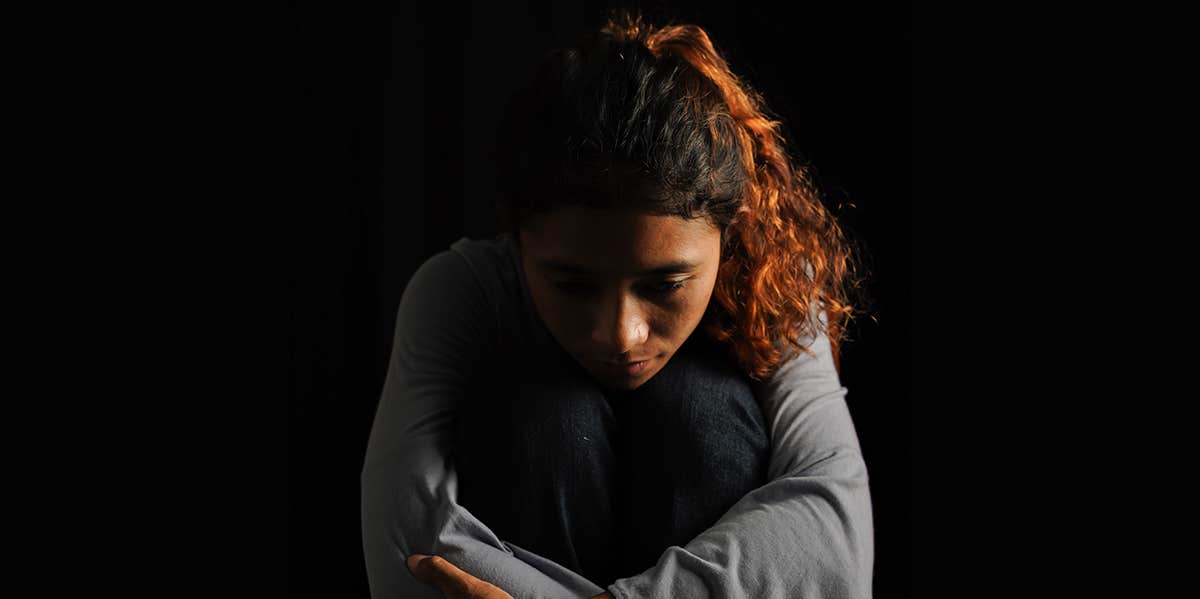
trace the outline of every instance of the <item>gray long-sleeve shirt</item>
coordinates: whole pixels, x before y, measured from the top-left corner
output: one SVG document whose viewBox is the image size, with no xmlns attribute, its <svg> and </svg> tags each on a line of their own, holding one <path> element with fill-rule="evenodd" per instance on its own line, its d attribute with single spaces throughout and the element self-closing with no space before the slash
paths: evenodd
<svg viewBox="0 0 1200 599">
<path fill-rule="evenodd" d="M 439 589 L 414 578 L 404 560 L 412 553 L 440 555 L 470 574 L 499 586 L 517 599 L 556 599 L 590 597 L 607 590 L 616 598 L 870 598 L 874 555 L 873 523 L 867 471 L 825 334 L 801 339 L 815 354 L 797 353 L 779 344 L 788 359 L 771 377 L 753 386 L 771 438 L 767 483 L 743 497 L 710 528 L 683 546 L 669 546 L 654 566 L 637 575 L 616 580 L 603 589 L 569 569 L 500 538 L 457 501 L 457 480 L 453 458 L 455 409 L 480 358 L 503 347 L 519 348 L 554 342 L 532 306 L 519 256 L 509 234 L 482 240 L 461 239 L 423 263 L 410 279 L 400 301 L 389 363 L 361 474 L 363 546 L 372 599 L 442 598 Z"/>
</svg>

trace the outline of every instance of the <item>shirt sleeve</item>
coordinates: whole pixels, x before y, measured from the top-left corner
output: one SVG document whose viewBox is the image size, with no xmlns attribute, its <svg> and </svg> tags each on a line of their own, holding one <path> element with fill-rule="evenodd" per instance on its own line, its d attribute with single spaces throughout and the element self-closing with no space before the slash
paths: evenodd
<svg viewBox="0 0 1200 599">
<path fill-rule="evenodd" d="M 755 386 L 755 390 L 772 440 L 767 483 L 743 497 L 712 526 L 682 547 L 670 546 L 654 566 L 635 576 L 616 580 L 607 589 L 618 599 L 661 597 L 719 598 L 743 597 L 804 599 L 871 598 L 874 554 L 873 520 L 866 467 L 845 399 L 846 394 L 833 363 L 829 339 L 823 332 L 799 341 L 810 344 L 813 356 L 785 348 L 785 361 L 775 374 Z"/>
<path fill-rule="evenodd" d="M 372 599 L 443 599 L 438 588 L 415 579 L 404 562 L 411 553 L 439 555 L 470 574 L 496 585 L 520 599 L 590 597 L 604 590 L 569 569 L 502 540 L 457 501 L 457 479 L 452 460 L 455 409 L 466 387 L 467 379 L 485 353 L 495 348 L 499 335 L 495 307 L 465 258 L 449 249 L 428 259 L 412 276 L 400 300 L 386 377 L 371 429 L 361 475 L 361 517 L 363 550 Z"/>
</svg>

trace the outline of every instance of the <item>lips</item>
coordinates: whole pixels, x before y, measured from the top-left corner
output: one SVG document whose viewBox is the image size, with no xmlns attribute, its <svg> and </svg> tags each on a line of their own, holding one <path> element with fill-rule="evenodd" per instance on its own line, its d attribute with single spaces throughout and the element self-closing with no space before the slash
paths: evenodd
<svg viewBox="0 0 1200 599">
<path fill-rule="evenodd" d="M 651 358 L 648 358 L 643 360 L 623 363 L 603 362 L 605 369 L 614 374 L 624 376 L 634 376 L 642 372 L 647 366 Z"/>
</svg>

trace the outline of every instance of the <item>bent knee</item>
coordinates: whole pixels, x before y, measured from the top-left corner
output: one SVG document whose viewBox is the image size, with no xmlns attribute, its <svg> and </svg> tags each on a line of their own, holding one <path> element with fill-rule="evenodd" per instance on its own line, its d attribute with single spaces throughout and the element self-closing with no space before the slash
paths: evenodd
<svg viewBox="0 0 1200 599">
<path fill-rule="evenodd" d="M 695 345 L 678 351 L 656 376 L 629 394 L 635 399 L 634 404 L 675 413 L 689 413 L 725 417 L 732 413 L 749 421 L 762 423 L 762 415 L 749 379 L 721 349 L 708 345 Z"/>
<path fill-rule="evenodd" d="M 548 372 L 541 376 L 525 378 L 514 383 L 506 402 L 506 409 L 496 424 L 505 426 L 511 434 L 529 441 L 533 446 L 533 451 L 545 452 L 548 447 L 569 447 L 592 438 L 610 434 L 614 425 L 614 417 L 603 393 L 599 387 L 585 379 L 556 372 Z"/>
<path fill-rule="evenodd" d="M 764 462 L 769 453 L 769 437 L 765 421 L 749 379 L 731 360 L 718 351 L 693 350 L 674 355 L 658 375 L 628 395 L 622 408 L 622 426 L 659 436 L 656 442 L 668 447 L 663 450 L 681 454 L 678 459 L 693 461 L 729 458 L 739 462 Z"/>
</svg>

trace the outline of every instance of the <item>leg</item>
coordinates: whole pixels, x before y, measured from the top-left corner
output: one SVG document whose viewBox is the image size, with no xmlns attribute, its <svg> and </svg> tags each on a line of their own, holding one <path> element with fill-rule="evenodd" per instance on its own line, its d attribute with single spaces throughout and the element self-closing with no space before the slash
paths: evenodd
<svg viewBox="0 0 1200 599">
<path fill-rule="evenodd" d="M 619 563 L 613 497 L 616 469 L 613 439 L 615 419 L 602 393 L 583 371 L 561 361 L 536 359 L 537 371 L 512 366 L 517 359 L 502 354 L 474 378 L 475 383 L 459 409 L 456 463 L 459 479 L 459 502 L 503 539 L 548 558 L 603 586 L 614 580 Z"/>
<path fill-rule="evenodd" d="M 655 565 L 664 551 L 672 545 L 683 546 L 714 524 L 735 502 L 765 483 L 770 449 L 768 431 L 748 380 L 716 346 L 696 333 L 653 378 L 631 393 L 605 391 L 618 419 L 619 436 L 618 459 L 620 476 L 617 503 L 623 559 L 618 577 L 633 576 Z"/>
</svg>

